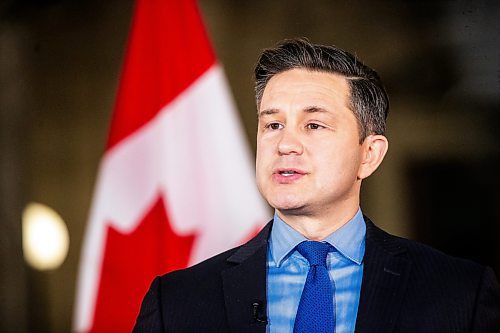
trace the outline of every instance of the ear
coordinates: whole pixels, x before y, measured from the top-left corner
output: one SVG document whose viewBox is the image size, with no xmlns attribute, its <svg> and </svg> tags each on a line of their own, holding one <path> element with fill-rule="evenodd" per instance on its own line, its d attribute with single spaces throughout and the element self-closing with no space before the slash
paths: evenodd
<svg viewBox="0 0 500 333">
<path fill-rule="evenodd" d="M 370 135 L 365 138 L 362 144 L 362 154 L 363 154 L 359 170 L 358 171 L 358 179 L 364 179 L 371 175 L 378 167 L 382 162 L 388 150 L 388 141 L 386 137 L 382 135 Z"/>
</svg>

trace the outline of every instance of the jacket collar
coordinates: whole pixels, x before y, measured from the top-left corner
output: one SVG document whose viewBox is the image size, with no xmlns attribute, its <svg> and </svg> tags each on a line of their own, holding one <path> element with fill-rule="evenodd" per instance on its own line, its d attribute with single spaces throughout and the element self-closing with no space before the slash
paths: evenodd
<svg viewBox="0 0 500 333">
<path fill-rule="evenodd" d="M 266 291 L 267 271 L 267 256 L 268 240 L 272 224 L 270 221 L 258 234 L 258 235 L 242 246 L 232 255 L 227 260 L 229 263 L 236 264 L 232 267 L 221 272 L 222 276 L 224 296 L 229 327 L 232 332 L 253 333 L 264 333 L 266 330 L 267 320 L 266 316 L 267 312 L 267 295 Z"/>
<path fill-rule="evenodd" d="M 405 249 L 397 237 L 388 234 L 377 227 L 365 216 L 366 226 L 367 226 L 366 243 L 362 284 L 355 331 L 358 332 L 392 332 L 398 316 L 407 286 L 408 280 L 410 275 L 411 263 L 407 258 Z"/>
</svg>

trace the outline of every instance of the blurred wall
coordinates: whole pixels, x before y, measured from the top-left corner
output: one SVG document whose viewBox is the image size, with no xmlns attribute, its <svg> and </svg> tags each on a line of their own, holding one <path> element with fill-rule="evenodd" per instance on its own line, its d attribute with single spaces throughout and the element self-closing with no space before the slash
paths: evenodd
<svg viewBox="0 0 500 333">
<path fill-rule="evenodd" d="M 260 50 L 286 37 L 305 36 L 316 42 L 337 45 L 354 53 L 379 72 L 387 87 L 391 102 L 388 129 L 390 151 L 381 169 L 364 184 L 362 210 L 387 231 L 427 242 L 447 252 L 472 258 L 500 269 L 500 233 L 499 122 L 500 100 L 499 60 L 500 48 L 499 28 L 500 6 L 496 1 L 444 1 L 440 2 L 293 0 L 268 1 L 200 0 L 200 7 L 217 54 L 224 67 L 251 144 L 255 150 L 256 121 L 252 79 L 252 70 Z M 0 332 L 66 332 L 70 330 L 76 274 L 80 248 L 100 157 L 103 152 L 133 6 L 132 0 L 85 1 L 81 0 L 13 0 L 0 3 L 0 170 L 1 174 L 0 227 Z M 61 268 L 47 272 L 38 272 L 26 266 L 22 258 L 20 219 L 22 208 L 30 201 L 42 202 L 57 210 L 68 224 L 71 240 L 69 256 Z"/>
</svg>

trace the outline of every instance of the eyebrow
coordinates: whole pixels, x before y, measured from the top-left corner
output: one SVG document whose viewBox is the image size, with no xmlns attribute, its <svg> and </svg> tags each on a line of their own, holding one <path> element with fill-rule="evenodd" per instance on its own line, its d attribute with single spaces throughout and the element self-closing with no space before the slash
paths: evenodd
<svg viewBox="0 0 500 333">
<path fill-rule="evenodd" d="M 312 106 L 305 108 L 303 111 L 307 113 L 330 113 L 327 110 L 321 107 L 315 106 Z"/>
<path fill-rule="evenodd" d="M 258 111 L 258 116 L 259 118 L 263 116 L 276 114 L 280 112 L 279 111 L 278 109 L 266 109 L 264 110 L 263 110 L 259 112 Z"/>
<path fill-rule="evenodd" d="M 310 106 L 303 109 L 303 112 L 308 113 L 329 113 L 327 110 L 321 107 L 317 106 Z M 263 110 L 258 113 L 258 117 L 276 114 L 280 112 L 279 109 L 275 109 L 273 108 L 271 109 L 267 109 Z"/>
</svg>

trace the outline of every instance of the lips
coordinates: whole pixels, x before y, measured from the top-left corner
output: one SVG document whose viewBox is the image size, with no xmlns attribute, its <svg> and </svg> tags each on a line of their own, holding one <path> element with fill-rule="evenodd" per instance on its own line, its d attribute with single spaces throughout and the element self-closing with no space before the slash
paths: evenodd
<svg viewBox="0 0 500 333">
<path fill-rule="evenodd" d="M 280 169 L 276 169 L 273 173 L 278 174 L 285 176 L 291 176 L 289 175 L 299 174 L 304 175 L 307 173 L 303 171 L 298 169 L 292 168 L 278 168 Z"/>
<path fill-rule="evenodd" d="M 305 176 L 308 173 L 304 171 L 299 169 L 293 168 L 279 168 L 274 170 L 272 176 L 275 181 L 281 184 L 288 184 L 293 183 Z"/>
</svg>

